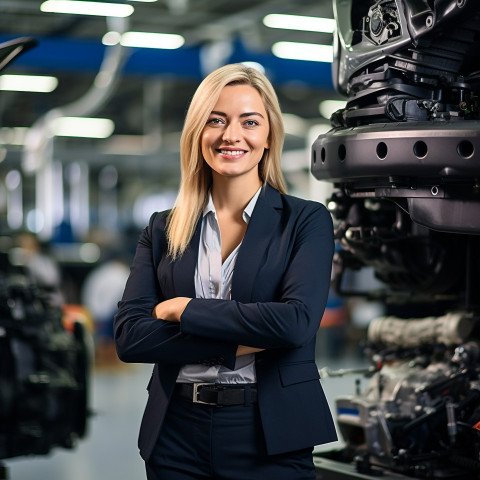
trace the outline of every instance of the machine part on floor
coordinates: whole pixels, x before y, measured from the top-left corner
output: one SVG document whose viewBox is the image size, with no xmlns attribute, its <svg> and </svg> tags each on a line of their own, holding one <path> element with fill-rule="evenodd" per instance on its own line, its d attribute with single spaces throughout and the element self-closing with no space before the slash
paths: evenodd
<svg viewBox="0 0 480 480">
<path fill-rule="evenodd" d="M 338 92 L 348 97 L 347 106 L 331 115 L 332 130 L 318 137 L 312 147 L 311 170 L 315 178 L 333 183 L 335 189 L 327 204 L 335 220 L 335 237 L 340 247 L 334 257 L 332 283 L 339 294 L 383 301 L 388 315 L 371 321 L 364 350 L 372 365 L 364 372 L 369 381 L 365 390 L 337 399 L 337 423 L 345 442 L 344 449 L 319 454 L 318 478 L 373 478 L 399 475 L 414 478 L 469 480 L 480 479 L 480 220 L 480 4 L 474 0 L 334 0 L 334 8 L 337 24 L 333 79 Z M 361 269 L 370 269 L 379 281 L 375 288 L 360 288 L 352 279 Z M 341 470 L 353 469 L 355 475 L 342 477 L 322 465 L 321 459 Z M 327 375 L 347 374 L 327 370 Z"/>
<path fill-rule="evenodd" d="M 370 373 L 368 385 L 360 394 L 336 398 L 337 423 L 347 447 L 341 452 L 335 452 L 332 457 L 349 463 L 358 462 L 358 467 L 366 471 L 367 467 L 388 471 L 397 472 L 417 478 L 437 478 L 472 479 L 477 478 L 480 467 L 478 459 L 480 444 L 477 426 L 480 419 L 480 385 L 478 371 L 480 355 L 480 344 L 476 341 L 471 341 L 452 350 L 443 344 L 426 344 L 415 347 L 386 347 L 382 349 L 378 344 L 371 348 L 372 361 L 375 365 L 375 371 Z"/>
</svg>

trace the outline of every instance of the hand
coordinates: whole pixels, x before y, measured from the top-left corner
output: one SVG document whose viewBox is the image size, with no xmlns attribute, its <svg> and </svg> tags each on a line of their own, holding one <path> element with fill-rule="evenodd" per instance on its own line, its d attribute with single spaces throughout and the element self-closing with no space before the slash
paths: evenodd
<svg viewBox="0 0 480 480">
<path fill-rule="evenodd" d="M 237 348 L 236 355 L 237 357 L 240 356 L 248 354 L 260 352 L 264 350 L 264 349 L 246 346 L 240 345 Z"/>
<path fill-rule="evenodd" d="M 176 297 L 171 299 L 163 301 L 156 305 L 152 313 L 152 317 L 166 321 L 173 322 L 180 322 L 181 316 L 187 305 L 190 302 L 191 298 L 183 297 Z"/>
</svg>

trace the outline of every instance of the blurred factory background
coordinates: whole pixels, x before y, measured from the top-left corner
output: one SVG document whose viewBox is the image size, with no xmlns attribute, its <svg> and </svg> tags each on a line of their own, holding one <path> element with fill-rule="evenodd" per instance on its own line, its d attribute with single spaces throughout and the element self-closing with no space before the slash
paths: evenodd
<svg viewBox="0 0 480 480">
<path fill-rule="evenodd" d="M 145 387 L 151 367 L 120 365 L 111 347 L 111 322 L 117 301 L 120 297 L 139 233 L 153 211 L 171 207 L 179 181 L 179 140 L 187 105 L 200 80 L 210 71 L 229 62 L 250 62 L 263 69 L 276 88 L 284 115 L 286 134 L 283 167 L 291 194 L 325 201 L 330 187 L 315 180 L 310 173 L 310 148 L 315 137 L 329 129 L 329 116 L 345 102 L 334 90 L 331 75 L 333 52 L 333 16 L 331 0 L 246 0 L 238 3 L 227 0 L 141 0 L 120 2 L 40 0 L 0 0 L 0 43 L 28 36 L 38 43 L 17 59 L 0 74 L 0 246 L 15 264 L 27 266 L 38 281 L 56 288 L 66 316 L 81 318 L 92 336 L 93 367 L 90 392 L 92 413 L 85 438 L 72 451 L 55 450 L 48 456 L 20 457 L 5 462 L 12 479 L 47 478 L 51 480 L 99 480 L 143 478 L 143 466 L 136 450 L 136 436 L 146 394 Z M 355 363 L 356 330 L 362 327 L 362 308 L 354 309 L 354 322 L 341 300 L 332 298 L 324 322 L 325 328 L 319 344 L 319 366 L 348 366 L 349 358 Z M 353 390 L 353 380 L 327 379 L 324 384 L 330 401 L 340 389 Z"/>
</svg>

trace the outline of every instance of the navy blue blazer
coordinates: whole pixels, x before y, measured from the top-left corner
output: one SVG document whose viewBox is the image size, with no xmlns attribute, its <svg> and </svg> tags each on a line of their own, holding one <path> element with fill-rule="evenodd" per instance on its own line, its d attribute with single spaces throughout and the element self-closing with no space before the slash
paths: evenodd
<svg viewBox="0 0 480 480">
<path fill-rule="evenodd" d="M 259 196 L 238 254 L 232 281 L 231 300 L 195 299 L 194 277 L 200 234 L 200 220 L 185 254 L 173 263 L 167 255 L 165 227 L 168 212 L 155 213 L 140 237 L 130 275 L 114 321 L 115 342 L 120 359 L 126 362 L 155 364 L 148 389 L 149 395 L 140 430 L 139 441 L 140 454 L 147 461 L 156 443 L 180 367 L 190 363 L 221 364 L 233 369 L 237 345 L 244 345 L 266 349 L 256 355 L 256 367 L 259 408 L 267 452 L 271 454 L 283 453 L 337 440 L 334 423 L 320 383 L 315 358 L 315 339 L 325 307 L 329 288 L 334 241 L 331 217 L 323 205 L 282 194 L 267 184 Z M 160 301 L 178 296 L 191 297 L 179 324 L 152 318 L 152 310 Z"/>
</svg>

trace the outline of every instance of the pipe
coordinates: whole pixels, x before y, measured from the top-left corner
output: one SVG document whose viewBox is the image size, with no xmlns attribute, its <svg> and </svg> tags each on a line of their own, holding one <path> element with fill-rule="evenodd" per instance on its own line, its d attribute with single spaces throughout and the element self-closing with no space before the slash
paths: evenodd
<svg viewBox="0 0 480 480">
<path fill-rule="evenodd" d="M 22 169 L 27 174 L 35 174 L 37 178 L 36 205 L 36 211 L 42 218 L 42 224 L 37 233 L 42 238 L 46 240 L 52 237 L 54 225 L 52 197 L 47 193 L 56 187 L 51 182 L 51 175 L 45 175 L 53 161 L 53 141 L 54 137 L 53 122 L 58 118 L 66 116 L 90 116 L 99 110 L 111 97 L 117 84 L 120 72 L 125 63 L 127 50 L 119 44 L 106 47 L 103 61 L 90 89 L 81 97 L 71 103 L 52 109 L 39 118 L 30 128 L 26 136 L 22 159 Z M 123 34 L 128 28 L 129 22 L 127 18 L 107 18 L 107 28 Z"/>
</svg>

